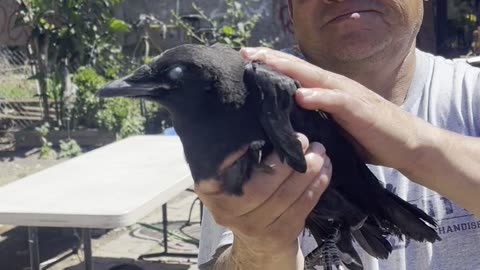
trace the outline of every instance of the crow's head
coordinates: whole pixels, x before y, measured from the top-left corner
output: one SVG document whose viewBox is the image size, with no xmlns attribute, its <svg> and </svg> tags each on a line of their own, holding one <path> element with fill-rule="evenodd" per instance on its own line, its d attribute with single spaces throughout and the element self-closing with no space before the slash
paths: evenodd
<svg viewBox="0 0 480 270">
<path fill-rule="evenodd" d="M 107 84 L 97 93 L 101 97 L 116 97 L 120 96 L 145 98 L 159 102 L 173 113 L 187 107 L 191 110 L 200 107 L 209 107 L 222 104 L 238 106 L 243 104 L 246 96 L 246 92 L 241 81 L 244 70 L 243 60 L 238 52 L 225 46 L 219 45 L 209 46 L 193 45 L 181 45 L 167 51 L 151 60 L 149 64 L 143 65 L 130 75 Z"/>
<path fill-rule="evenodd" d="M 192 171 L 192 175 L 195 181 L 215 177 L 221 164 L 227 155 L 256 140 L 262 138 L 263 134 L 258 119 L 259 91 L 248 91 L 244 81 L 245 68 L 246 64 L 238 52 L 228 47 L 220 45 L 209 46 L 193 45 L 182 45 L 171 49 L 152 59 L 149 64 L 142 66 L 129 76 L 111 82 L 104 86 L 97 94 L 101 97 L 127 97 L 146 98 L 162 104 L 171 114 L 175 130 L 182 141 L 186 158 Z"/>
</svg>

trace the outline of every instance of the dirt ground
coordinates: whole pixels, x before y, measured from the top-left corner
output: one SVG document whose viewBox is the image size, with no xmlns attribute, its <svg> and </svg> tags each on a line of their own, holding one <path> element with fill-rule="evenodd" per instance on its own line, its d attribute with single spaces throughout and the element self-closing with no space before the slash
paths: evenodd
<svg viewBox="0 0 480 270">
<path fill-rule="evenodd" d="M 7 184 L 11 182 L 59 163 L 67 159 L 58 159 L 56 154 L 53 154 L 47 158 L 40 158 L 39 152 L 37 150 L 39 149 L 23 149 L 25 150 L 13 151 L 0 151 L 0 186 Z"/>
</svg>

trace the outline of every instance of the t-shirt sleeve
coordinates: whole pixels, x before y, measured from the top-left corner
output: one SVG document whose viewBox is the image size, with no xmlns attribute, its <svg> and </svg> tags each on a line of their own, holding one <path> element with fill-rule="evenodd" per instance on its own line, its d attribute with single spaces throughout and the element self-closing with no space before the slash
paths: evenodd
<svg viewBox="0 0 480 270">
<path fill-rule="evenodd" d="M 211 260 L 217 249 L 222 247 L 233 243 L 233 233 L 228 229 L 223 227 L 216 224 L 211 214 L 208 209 L 204 208 L 202 221 L 201 228 L 201 233 L 199 249 L 198 264 L 201 265 Z"/>
</svg>

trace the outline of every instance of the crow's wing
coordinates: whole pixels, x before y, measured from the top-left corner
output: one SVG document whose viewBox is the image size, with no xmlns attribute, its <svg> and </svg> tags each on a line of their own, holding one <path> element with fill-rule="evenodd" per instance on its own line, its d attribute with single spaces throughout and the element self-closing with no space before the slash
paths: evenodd
<svg viewBox="0 0 480 270">
<path fill-rule="evenodd" d="M 290 112 L 294 103 L 293 96 L 298 86 L 292 79 L 273 70 L 266 65 L 255 62 L 251 62 L 246 65 L 245 69 L 244 82 L 249 91 L 258 91 L 262 99 L 259 120 L 266 134 L 272 143 L 274 149 L 282 160 L 292 167 L 295 171 L 305 172 L 307 167 L 300 141 L 298 140 L 295 132 L 292 127 L 290 120 Z"/>
</svg>

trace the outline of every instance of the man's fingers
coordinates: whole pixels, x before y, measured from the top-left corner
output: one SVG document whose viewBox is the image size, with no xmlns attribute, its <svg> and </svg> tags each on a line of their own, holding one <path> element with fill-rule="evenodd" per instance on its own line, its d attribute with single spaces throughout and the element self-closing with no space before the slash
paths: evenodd
<svg viewBox="0 0 480 270">
<path fill-rule="evenodd" d="M 263 217 L 269 216 L 274 219 L 268 220 L 264 220 L 265 225 L 271 224 L 278 217 L 297 200 L 311 183 L 321 172 L 321 171 L 328 159 L 325 154 L 325 148 L 320 143 L 312 143 L 309 148 L 305 156 L 307 162 L 308 168 L 305 173 L 301 173 L 295 172 L 290 175 L 288 179 L 281 184 L 268 200 L 266 200 L 263 204 L 253 211 L 243 216 L 256 220 L 261 221 Z"/>
<path fill-rule="evenodd" d="M 340 79 L 342 76 L 322 69 L 292 55 L 267 48 L 246 48 L 241 50 L 241 55 L 246 59 L 252 61 L 260 61 L 272 67 L 278 71 L 300 82 L 303 87 L 314 87 L 337 88 L 344 89 L 345 83 Z"/>
<path fill-rule="evenodd" d="M 257 169 L 253 174 L 250 180 L 243 186 L 245 194 L 253 194 L 258 198 L 250 198 L 259 205 L 269 198 L 287 178 L 287 177 L 293 173 L 293 169 L 286 164 L 282 162 L 278 155 L 275 153 L 265 158 L 263 164 L 271 168 L 273 172 L 269 172 L 261 169 Z M 301 142 L 304 153 L 307 151 L 309 144 L 308 138 L 304 135 L 300 133 L 297 133 L 297 139 Z"/>
<path fill-rule="evenodd" d="M 195 190 L 202 200 L 213 212 L 225 214 L 228 217 L 239 216 L 252 211 L 265 202 L 292 173 L 293 171 L 288 165 L 283 163 L 277 154 L 274 153 L 265 158 L 264 164 L 272 169 L 271 172 L 260 169 L 255 170 L 252 175 L 251 179 L 244 184 L 243 188 L 244 194 L 240 196 L 225 195 L 221 189 L 221 183 L 217 180 L 204 180 L 195 185 Z M 307 137 L 305 135 L 298 133 L 297 137 L 301 143 L 305 152 L 309 145 Z M 240 150 L 229 157 L 223 164 L 232 164 L 243 150 Z"/>
<path fill-rule="evenodd" d="M 255 48 L 251 47 L 245 47 L 240 50 L 240 53 L 244 59 L 251 61 L 255 61 L 270 62 L 267 58 L 270 56 L 274 56 L 274 59 L 271 59 L 274 61 L 284 59 L 282 60 L 295 61 L 304 61 L 290 54 L 284 53 L 283 52 L 264 47 L 259 47 Z"/>
<path fill-rule="evenodd" d="M 308 110 L 321 110 L 333 114 L 333 115 L 344 114 L 348 108 L 352 100 L 347 98 L 348 94 L 340 91 L 336 90 L 321 88 L 300 88 L 296 93 L 295 97 L 298 104 L 302 107 Z"/>
<path fill-rule="evenodd" d="M 315 206 L 323 193 L 326 189 L 330 181 L 332 170 L 330 160 L 327 158 L 326 163 L 318 177 L 313 181 L 310 184 L 298 199 L 274 222 L 269 226 L 268 230 L 273 234 L 282 233 L 282 234 L 289 233 L 294 233 L 298 234 L 304 226 L 305 219 Z"/>
</svg>

